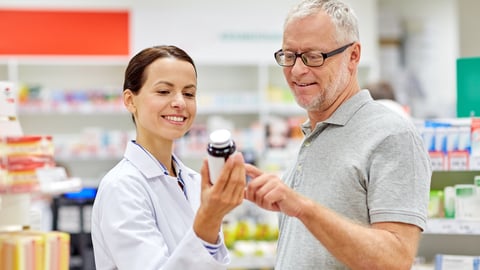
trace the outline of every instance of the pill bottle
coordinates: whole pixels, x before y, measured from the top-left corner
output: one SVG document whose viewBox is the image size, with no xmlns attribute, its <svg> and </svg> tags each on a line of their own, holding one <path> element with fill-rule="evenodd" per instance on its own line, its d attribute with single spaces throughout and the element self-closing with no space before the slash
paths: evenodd
<svg viewBox="0 0 480 270">
<path fill-rule="evenodd" d="M 228 157 L 236 151 L 235 143 L 231 137 L 230 131 L 224 129 L 220 129 L 212 132 L 209 137 L 209 141 L 207 147 L 210 181 L 213 185 L 219 176 L 224 164 Z"/>
</svg>

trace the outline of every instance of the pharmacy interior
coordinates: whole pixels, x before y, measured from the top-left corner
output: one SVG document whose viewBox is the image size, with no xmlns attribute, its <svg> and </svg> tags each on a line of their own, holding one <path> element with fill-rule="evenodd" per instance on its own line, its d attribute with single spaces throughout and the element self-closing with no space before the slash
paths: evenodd
<svg viewBox="0 0 480 270">
<path fill-rule="evenodd" d="M 304 110 L 297 106 L 284 80 L 281 68 L 274 62 L 273 53 L 280 47 L 283 21 L 286 11 L 295 1 L 244 1 L 226 4 L 219 0 L 191 3 L 185 0 L 166 3 L 107 0 L 65 5 L 62 1 L 47 0 L 27 2 L 9 0 L 0 4 L 0 164 L 0 269 L 94 269 L 90 235 L 90 212 L 98 183 L 102 176 L 121 159 L 126 142 L 134 137 L 134 125 L 121 100 L 123 73 L 130 56 L 145 47 L 158 44 L 176 44 L 190 52 L 197 64 L 199 87 L 197 120 L 188 134 L 176 143 L 175 153 L 193 168 L 199 169 L 205 154 L 209 132 L 221 127 L 230 130 L 237 146 L 247 160 L 270 172 L 281 174 L 297 151 L 302 135 L 299 126 L 306 118 Z M 428 227 L 422 236 L 415 269 L 474 269 L 479 269 L 480 259 L 480 123 L 480 51 L 475 47 L 479 41 L 473 25 L 480 23 L 471 12 L 480 7 L 476 1 L 435 0 L 419 1 L 370 0 L 359 1 L 349 0 L 359 19 L 362 55 L 359 71 L 361 86 L 381 79 L 393 85 L 398 102 L 406 107 L 422 136 L 434 169 L 431 184 Z M 232 269 L 273 269 L 278 231 L 277 216 L 245 202 L 224 221 L 225 241 L 232 254 Z M 180 21 L 187 17 L 195 23 L 186 25 Z"/>
</svg>

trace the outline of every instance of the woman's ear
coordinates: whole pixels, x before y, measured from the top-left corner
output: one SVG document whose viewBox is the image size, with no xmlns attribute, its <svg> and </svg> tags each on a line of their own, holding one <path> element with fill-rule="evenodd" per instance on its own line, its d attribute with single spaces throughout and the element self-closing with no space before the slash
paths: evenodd
<svg viewBox="0 0 480 270">
<path fill-rule="evenodd" d="M 131 114 L 132 112 L 132 114 L 136 112 L 136 107 L 134 101 L 134 96 L 133 92 L 129 89 L 125 89 L 123 92 L 123 99 L 124 105 Z"/>
</svg>

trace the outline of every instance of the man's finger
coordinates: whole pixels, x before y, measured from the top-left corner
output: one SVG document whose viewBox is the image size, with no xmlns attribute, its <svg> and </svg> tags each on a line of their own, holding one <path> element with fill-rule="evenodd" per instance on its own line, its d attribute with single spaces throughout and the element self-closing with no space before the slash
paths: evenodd
<svg viewBox="0 0 480 270">
<path fill-rule="evenodd" d="M 255 178 L 261 175 L 262 173 L 262 171 L 256 167 L 250 164 L 245 164 L 245 167 L 247 175 L 253 178 Z"/>
</svg>

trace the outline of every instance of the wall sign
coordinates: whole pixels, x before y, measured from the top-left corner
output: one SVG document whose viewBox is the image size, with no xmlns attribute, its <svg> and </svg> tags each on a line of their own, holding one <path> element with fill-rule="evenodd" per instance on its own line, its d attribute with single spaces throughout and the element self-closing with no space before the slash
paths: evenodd
<svg viewBox="0 0 480 270">
<path fill-rule="evenodd" d="M 129 55 L 129 11 L 111 11 L 97 10 L 93 11 L 81 10 L 49 10 L 27 9 L 0 9 L 0 55 L 116 55 Z"/>
</svg>

